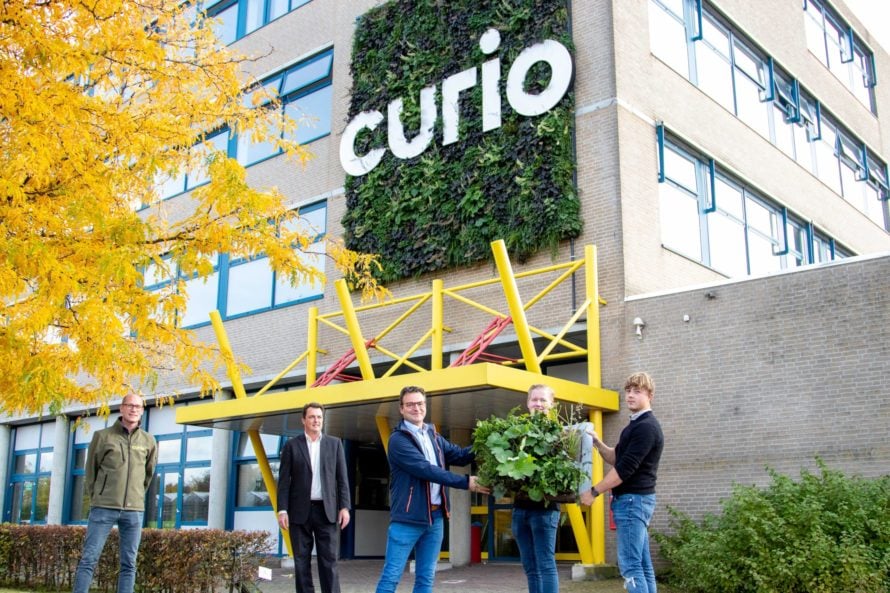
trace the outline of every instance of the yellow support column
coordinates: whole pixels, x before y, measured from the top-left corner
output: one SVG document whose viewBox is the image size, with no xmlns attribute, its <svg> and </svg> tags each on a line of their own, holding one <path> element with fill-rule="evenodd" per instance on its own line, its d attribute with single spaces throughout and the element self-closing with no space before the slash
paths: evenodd
<svg viewBox="0 0 890 593">
<path fill-rule="evenodd" d="M 316 376 L 318 353 L 318 307 L 313 306 L 309 308 L 308 317 L 307 357 L 306 379 L 305 383 L 307 387 L 313 385 L 316 380 Z"/>
<path fill-rule="evenodd" d="M 441 370 L 443 366 L 444 303 L 443 298 L 444 281 L 440 279 L 434 279 L 432 282 L 432 294 L 431 311 L 432 315 L 431 358 L 431 370 Z"/>
<path fill-rule="evenodd" d="M 540 374 L 542 373 L 521 299 L 503 239 L 491 243 L 495 261 L 498 270 L 510 313 L 526 368 L 528 371 Z"/>
<path fill-rule="evenodd" d="M 377 415 L 375 419 L 379 434 L 380 434 L 385 453 L 388 453 L 388 440 L 391 433 L 391 429 L 388 417 Z"/>
<path fill-rule="evenodd" d="M 235 360 L 219 311 L 214 310 L 210 312 L 211 321 L 223 356 L 236 398 L 243 399 L 247 397 Z M 263 479 L 277 520 L 277 486 L 261 439 L 257 430 L 248 430 L 247 432 L 252 444 Z M 282 530 L 288 553 L 293 557 L 293 553 L 288 531 Z"/>
<path fill-rule="evenodd" d="M 602 388 L 601 369 L 601 360 L 598 275 L 596 246 L 589 245 L 584 247 L 586 300 L 588 304 L 587 314 L 588 385 L 598 388 Z M 605 560 L 605 519 L 604 496 L 598 496 L 595 500 L 590 512 L 591 521 L 590 532 L 593 564 L 603 564 Z M 596 453 L 593 457 L 592 483 L 597 484 L 603 477 L 603 459 Z M 602 411 L 592 410 L 589 417 L 598 435 L 602 436 Z"/>
<path fill-rule="evenodd" d="M 335 281 L 335 286 L 342 309 L 345 321 L 356 357 L 363 380 L 369 380 L 374 378 L 373 370 L 370 359 L 361 330 L 348 288 L 346 281 L 342 279 Z"/>
</svg>

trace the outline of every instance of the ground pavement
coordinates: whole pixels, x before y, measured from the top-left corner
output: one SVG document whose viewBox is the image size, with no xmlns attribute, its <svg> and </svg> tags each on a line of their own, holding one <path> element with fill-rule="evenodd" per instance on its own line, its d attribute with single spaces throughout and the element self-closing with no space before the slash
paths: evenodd
<svg viewBox="0 0 890 593">
<path fill-rule="evenodd" d="M 441 570 L 436 574 L 435 593 L 524 593 L 527 589 L 527 582 L 520 563 L 499 563 L 477 564 L 456 568 Z M 360 560 L 339 560 L 341 593 L 374 593 L 382 566 L 382 560 Z M 274 568 L 272 581 L 259 581 L 258 585 L 262 593 L 295 593 L 295 587 L 292 568 Z M 583 590 L 575 586 L 583 583 L 571 583 L 571 564 L 559 564 L 560 591 Z M 415 576 L 406 570 L 397 590 L 398 593 L 411 593 Z M 322 593 L 318 584 L 316 567 L 313 562 L 313 571 L 316 593 Z"/>
</svg>

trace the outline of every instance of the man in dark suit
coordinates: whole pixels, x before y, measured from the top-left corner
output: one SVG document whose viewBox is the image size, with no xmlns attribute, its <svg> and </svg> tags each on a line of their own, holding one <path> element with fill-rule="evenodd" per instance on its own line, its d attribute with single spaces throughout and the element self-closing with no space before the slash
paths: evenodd
<svg viewBox="0 0 890 593">
<path fill-rule="evenodd" d="M 320 585 L 323 593 L 340 593 L 337 563 L 339 544 L 339 530 L 345 528 L 350 520 L 350 498 L 344 450 L 341 439 L 322 434 L 324 408 L 321 404 L 312 402 L 303 407 L 304 434 L 290 439 L 282 451 L 277 495 L 278 521 L 281 528 L 289 532 L 294 558 L 296 593 L 315 593 L 311 572 L 311 552 L 315 543 Z"/>
</svg>

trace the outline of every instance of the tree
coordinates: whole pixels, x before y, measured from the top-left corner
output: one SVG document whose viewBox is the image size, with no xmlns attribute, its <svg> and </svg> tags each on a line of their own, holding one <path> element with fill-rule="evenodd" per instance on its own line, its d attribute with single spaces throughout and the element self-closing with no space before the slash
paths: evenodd
<svg viewBox="0 0 890 593">
<path fill-rule="evenodd" d="M 10 413 L 45 410 L 55 414 L 66 404 L 104 404 L 129 392 L 152 388 L 162 370 L 176 371 L 206 394 L 219 386 L 214 374 L 222 362 L 219 351 L 177 326 L 177 315 L 187 304 L 185 279 L 209 275 L 212 255 L 226 252 L 237 258 L 267 254 L 272 268 L 294 282 L 325 281 L 318 269 L 301 257 L 315 239 L 277 190 L 249 188 L 243 167 L 214 148 L 208 135 L 223 128 L 258 141 L 274 142 L 288 157 L 302 163 L 312 155 L 289 139 L 296 126 L 263 89 L 243 74 L 244 58 L 221 46 L 210 22 L 181 0 L 11 0 L 0 5 L 0 294 L 0 410 Z M 363 297 L 384 294 L 369 272 L 377 263 L 373 256 L 349 251 L 334 239 L 326 239 L 326 253 Z M 209 175 L 210 181 L 189 194 L 194 207 L 187 212 L 170 211 L 158 198 L 158 183 L 186 172 Z M 142 285 L 146 269 L 173 278 L 166 291 L 146 291 Z"/>
</svg>

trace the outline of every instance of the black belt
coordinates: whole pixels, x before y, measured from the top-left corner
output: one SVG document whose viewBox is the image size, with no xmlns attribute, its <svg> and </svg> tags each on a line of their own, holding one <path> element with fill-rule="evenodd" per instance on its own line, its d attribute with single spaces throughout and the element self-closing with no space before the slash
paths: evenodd
<svg viewBox="0 0 890 593">
<path fill-rule="evenodd" d="M 325 501 L 321 500 L 311 500 L 311 504 L 316 505 L 323 505 Z"/>
</svg>

